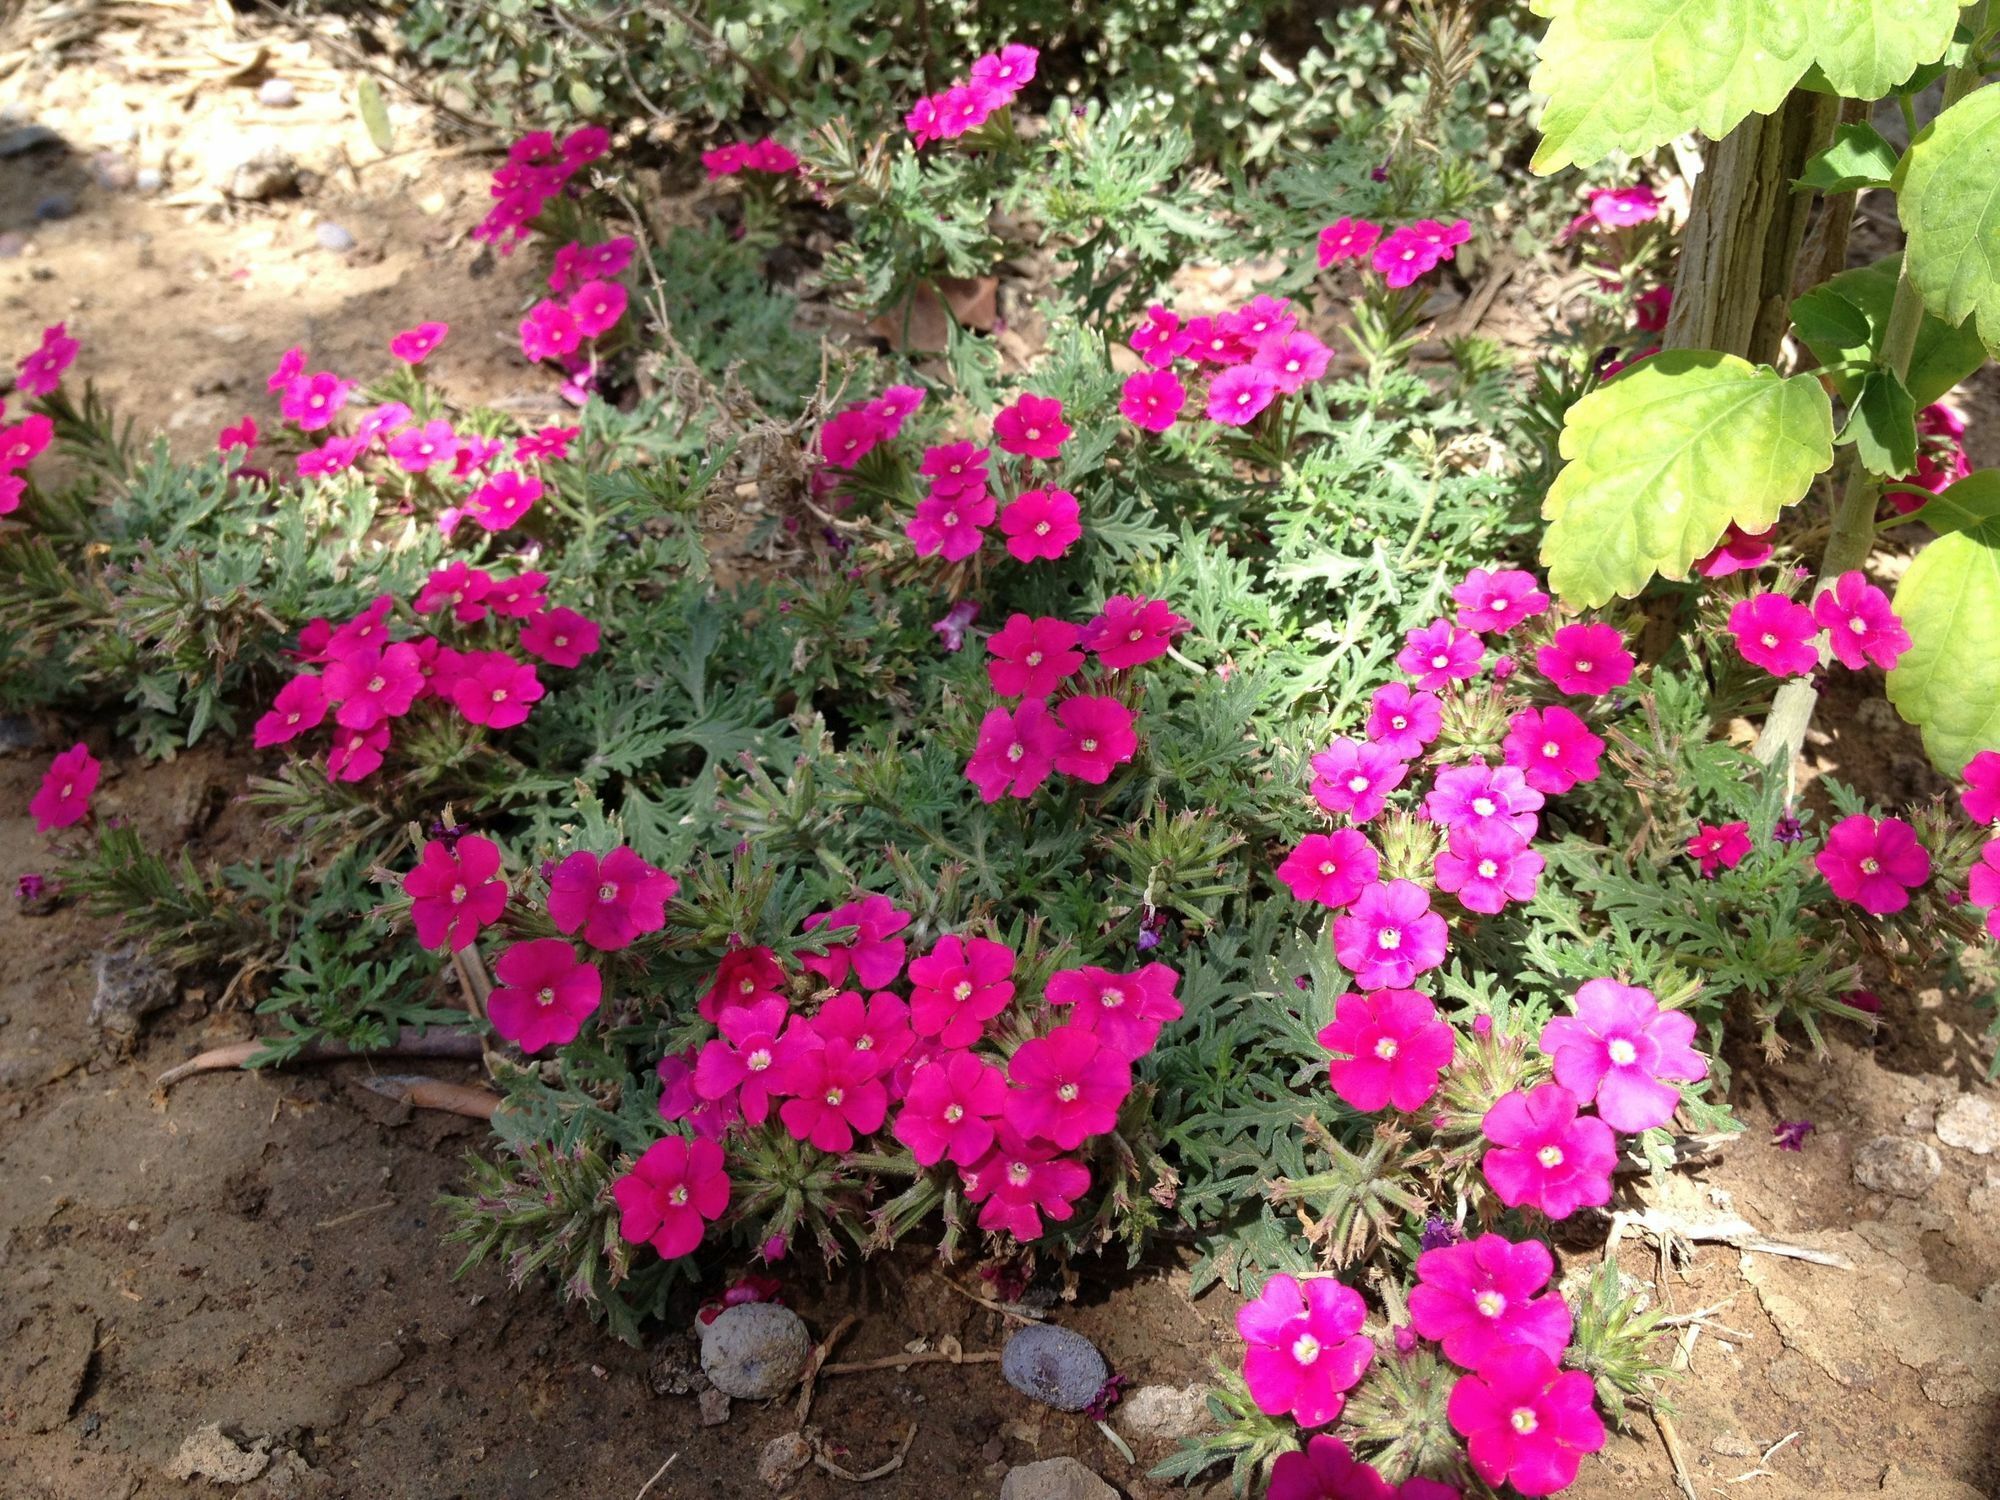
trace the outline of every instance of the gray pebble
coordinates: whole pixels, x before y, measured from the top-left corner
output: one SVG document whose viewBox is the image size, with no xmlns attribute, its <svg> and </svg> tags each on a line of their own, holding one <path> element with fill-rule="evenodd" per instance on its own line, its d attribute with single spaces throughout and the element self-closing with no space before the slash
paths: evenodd
<svg viewBox="0 0 2000 1500">
<path fill-rule="evenodd" d="M 332 251 L 341 252 L 352 250 L 356 243 L 354 236 L 342 226 L 329 222 L 322 222 L 316 226 L 315 235 L 318 244 L 323 248 Z"/>
<path fill-rule="evenodd" d="M 33 216 L 36 221 L 43 222 L 67 219 L 75 213 L 76 205 L 73 197 L 65 193 L 52 193 L 38 200 L 34 205 Z"/>
<path fill-rule="evenodd" d="M 135 185 L 138 191 L 145 193 L 156 193 L 164 186 L 164 175 L 161 169 L 154 167 L 142 167 L 135 173 Z"/>
<path fill-rule="evenodd" d="M 275 77 L 264 80 L 258 91 L 259 102 L 264 106 L 276 108 L 289 108 L 297 104 L 297 94 L 294 85 L 287 79 Z"/>
<path fill-rule="evenodd" d="M 1002 1374 L 1009 1384 L 1027 1396 L 1060 1410 L 1077 1411 L 1090 1404 L 1109 1379 L 1109 1368 L 1103 1356 L 1088 1339 L 1070 1330 L 1041 1323 L 1022 1328 L 1009 1339 L 1002 1352 Z"/>
<path fill-rule="evenodd" d="M 747 1303 L 723 1308 L 710 1323 L 698 1326 L 702 1370 L 720 1393 L 742 1399 L 766 1399 L 784 1394 L 800 1381 L 811 1351 L 811 1339 L 802 1320 L 788 1309 L 774 1303 Z"/>
</svg>

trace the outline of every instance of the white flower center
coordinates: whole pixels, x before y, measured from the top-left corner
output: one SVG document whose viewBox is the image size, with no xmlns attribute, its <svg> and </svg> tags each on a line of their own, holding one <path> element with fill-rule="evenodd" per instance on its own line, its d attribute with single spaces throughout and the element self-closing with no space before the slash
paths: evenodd
<svg viewBox="0 0 2000 1500">
<path fill-rule="evenodd" d="M 1378 934 L 1377 940 L 1378 948 L 1385 951 L 1392 951 L 1400 948 L 1402 935 L 1401 930 L 1392 928 L 1384 930 Z"/>
<path fill-rule="evenodd" d="M 1431 667 L 1441 670 L 1449 666 L 1450 659 L 1448 654 L 1440 652 L 1431 658 Z"/>
<path fill-rule="evenodd" d="M 1019 762 L 1024 754 L 1024 749 L 1018 742 L 1007 746 L 1006 757 L 1009 762 Z"/>
<path fill-rule="evenodd" d="M 837 1087 L 830 1087 L 824 1095 L 824 1102 L 829 1107 L 838 1108 L 844 1100 L 844 1091 Z"/>
<path fill-rule="evenodd" d="M 1553 739 L 1545 742 L 1541 753 L 1545 759 L 1553 759 L 1559 757 L 1561 753 L 1561 744 Z"/>
<path fill-rule="evenodd" d="M 946 1107 L 943 1113 L 943 1118 L 947 1124 L 958 1124 L 964 1117 L 965 1112 L 963 1107 L 955 1102 Z"/>
<path fill-rule="evenodd" d="M 372 694 L 382 692 L 386 686 L 386 679 L 378 674 L 370 680 L 366 687 L 366 691 Z"/>
<path fill-rule="evenodd" d="M 1098 741 L 1094 738 L 1085 738 L 1080 743 L 1080 747 L 1085 754 L 1095 753 L 1098 748 Z"/>
<path fill-rule="evenodd" d="M 1532 1434 L 1537 1430 L 1538 1421 L 1532 1408 L 1522 1407 L 1514 1409 L 1509 1418 L 1510 1424 L 1517 1433 L 1524 1436 Z"/>
<path fill-rule="evenodd" d="M 1481 1315 L 1489 1319 L 1498 1317 L 1505 1309 L 1507 1305 L 1506 1298 L 1498 1291 L 1489 1289 L 1481 1292 L 1474 1299 L 1476 1308 Z"/>
<path fill-rule="evenodd" d="M 1009 1164 L 1007 1170 L 1007 1175 L 1011 1183 L 1018 1187 L 1026 1186 L 1032 1178 L 1032 1168 L 1027 1162 L 1016 1161 Z"/>
<path fill-rule="evenodd" d="M 1612 1062 L 1619 1066 L 1628 1066 L 1636 1060 L 1636 1050 L 1631 1041 L 1624 1038 L 1616 1038 L 1608 1043 L 1607 1052 Z"/>
<path fill-rule="evenodd" d="M 1043 660 L 1043 654 L 1038 650 L 1028 652 L 1024 659 L 1025 663 L 1032 667 L 1040 665 Z"/>
<path fill-rule="evenodd" d="M 451 903 L 455 905 L 463 903 L 467 898 L 467 891 L 465 885 L 459 884 L 452 888 L 449 898 Z"/>
<path fill-rule="evenodd" d="M 767 1070 L 772 1065 L 773 1055 L 769 1047 L 758 1047 L 748 1054 L 745 1061 L 747 1071 L 755 1073 Z"/>
<path fill-rule="evenodd" d="M 953 989 L 952 993 L 955 1000 L 962 1003 L 969 999 L 975 988 L 969 980 L 961 980 Z"/>
<path fill-rule="evenodd" d="M 1496 805 L 1490 797 L 1480 796 L 1474 798 L 1471 803 L 1472 810 L 1482 818 L 1492 816 L 1497 810 Z"/>
<path fill-rule="evenodd" d="M 1099 1003 L 1102 1008 L 1109 1009 L 1115 1009 L 1122 1005 L 1124 998 L 1122 991 L 1114 987 L 1108 987 L 1100 993 Z"/>
<path fill-rule="evenodd" d="M 1079 1090 L 1076 1084 L 1067 1082 L 1060 1085 L 1056 1091 L 1058 1099 L 1065 1103 L 1075 1102 L 1079 1095 Z"/>
<path fill-rule="evenodd" d="M 1291 1351 L 1292 1357 L 1298 1364 L 1309 1366 L 1316 1362 L 1322 1351 L 1321 1343 L 1314 1335 L 1309 1333 L 1300 1335 L 1294 1342 Z"/>
<path fill-rule="evenodd" d="M 1490 858 L 1479 861 L 1476 867 L 1477 874 L 1483 879 L 1492 880 L 1498 875 L 1498 864 Z"/>
<path fill-rule="evenodd" d="M 1393 729 L 1401 731 L 1407 728 L 1408 722 L 1404 715 L 1398 714 L 1391 717 L 1390 724 Z"/>
<path fill-rule="evenodd" d="M 1363 775 L 1357 774 L 1348 778 L 1347 786 L 1351 793 L 1359 794 L 1368 790 L 1371 783 L 1369 778 Z"/>
<path fill-rule="evenodd" d="M 1540 1149 L 1537 1153 L 1537 1159 L 1544 1168 L 1551 1170 L 1562 1165 L 1564 1161 L 1564 1153 L 1558 1146 L 1548 1145 Z"/>
<path fill-rule="evenodd" d="M 1379 1039 L 1373 1049 L 1374 1055 L 1379 1059 L 1386 1061 L 1393 1060 L 1397 1055 L 1399 1050 L 1398 1043 L 1392 1038 L 1386 1036 Z"/>
<path fill-rule="evenodd" d="M 600 885 L 596 898 L 601 902 L 608 903 L 617 899 L 619 891 L 618 885 L 608 882 Z"/>
<path fill-rule="evenodd" d="M 685 1207 L 689 1200 L 689 1194 L 687 1188 L 683 1185 L 677 1185 L 667 1194 L 667 1200 L 670 1205 L 676 1207 Z"/>
<path fill-rule="evenodd" d="M 1321 863 L 1318 867 L 1318 873 L 1323 876 L 1330 877 L 1338 873 L 1336 862 L 1329 860 Z"/>
<path fill-rule="evenodd" d="M 1880 862 L 1871 856 L 1863 858 L 1859 863 L 1859 867 L 1864 874 L 1872 876 L 1881 872 Z"/>
<path fill-rule="evenodd" d="M 535 996 L 537 1003 L 541 1006 L 546 1007 L 553 1004 L 556 998 L 554 988 L 544 986 Z"/>
</svg>

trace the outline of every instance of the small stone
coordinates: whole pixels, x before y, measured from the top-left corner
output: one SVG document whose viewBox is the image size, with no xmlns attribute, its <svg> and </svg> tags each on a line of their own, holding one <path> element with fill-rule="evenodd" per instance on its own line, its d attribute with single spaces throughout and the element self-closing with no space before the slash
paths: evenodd
<svg viewBox="0 0 2000 1500">
<path fill-rule="evenodd" d="M 63 147 L 62 137 L 54 130 L 44 125 L 28 124 L 0 132 L 0 159 L 13 158 L 33 151 Z"/>
<path fill-rule="evenodd" d="M 132 944 L 99 953 L 94 963 L 95 989 L 88 1016 L 91 1024 L 116 1036 L 129 1038 L 137 1035 L 144 1017 L 171 1004 L 175 991 L 172 973 L 138 945 Z"/>
<path fill-rule="evenodd" d="M 1109 1368 L 1102 1355 L 1089 1340 L 1071 1330 L 1045 1323 L 1020 1328 L 1003 1348 L 1002 1373 L 1008 1383 L 1023 1394 L 1059 1410 L 1078 1411 L 1090 1404 L 1109 1379 Z"/>
<path fill-rule="evenodd" d="M 355 237 L 343 227 L 329 221 L 323 221 L 315 227 L 315 239 L 319 246 L 330 251 L 343 252 L 354 249 L 356 242 Z"/>
<path fill-rule="evenodd" d="M 999 1500 L 1118 1500 L 1117 1493 L 1099 1477 L 1072 1457 L 1061 1457 L 1015 1467 L 1009 1470 L 1002 1483 Z"/>
<path fill-rule="evenodd" d="M 1207 1388 L 1198 1383 L 1178 1388 L 1158 1384 L 1141 1387 L 1124 1397 L 1115 1411 L 1117 1424 L 1133 1436 L 1170 1439 L 1192 1434 L 1212 1425 L 1206 1402 Z"/>
<path fill-rule="evenodd" d="M 43 743 L 43 736 L 31 721 L 24 717 L 12 715 L 0 715 L 0 753 L 14 753 L 37 750 Z"/>
<path fill-rule="evenodd" d="M 134 183 L 137 190 L 143 193 L 156 193 L 164 187 L 164 173 L 159 167 L 141 167 L 136 171 Z"/>
<path fill-rule="evenodd" d="M 58 192 L 46 195 L 35 202 L 32 215 L 37 222 L 51 222 L 70 218 L 76 211 L 75 199 L 70 194 Z"/>
<path fill-rule="evenodd" d="M 1712 1441 L 1710 1445 L 1712 1451 L 1720 1456 L 1734 1458 L 1750 1458 L 1759 1456 L 1763 1450 L 1752 1440 L 1738 1433 L 1725 1433 Z"/>
<path fill-rule="evenodd" d="M 266 147 L 247 156 L 228 171 L 224 186 L 227 196 L 246 201 L 263 201 L 298 191 L 300 174 L 297 163 L 287 154 L 273 147 Z"/>
<path fill-rule="evenodd" d="M 700 1348 L 692 1333 L 673 1333 L 664 1337 L 649 1369 L 648 1381 L 655 1394 L 663 1396 L 685 1396 L 709 1388 L 710 1382 L 700 1369 Z"/>
<path fill-rule="evenodd" d="M 792 1432 L 772 1439 L 763 1447 L 757 1466 L 760 1479 L 772 1490 L 782 1489 L 794 1476 L 812 1461 L 813 1445 L 803 1432 Z"/>
<path fill-rule="evenodd" d="M 1936 1151 L 1924 1142 L 1902 1137 L 1880 1136 L 1864 1144 L 1856 1153 L 1853 1170 L 1854 1180 L 1863 1188 L 1909 1198 L 1918 1198 L 1927 1194 L 1942 1174 L 1942 1165 Z"/>
<path fill-rule="evenodd" d="M 722 1393 L 744 1399 L 767 1399 L 784 1394 L 798 1384 L 811 1353 L 811 1341 L 804 1323 L 795 1313 L 775 1303 L 746 1303 L 724 1308 L 712 1321 L 699 1327 L 702 1370 Z"/>
<path fill-rule="evenodd" d="M 699 1417 L 702 1427 L 712 1427 L 728 1423 L 731 1407 L 731 1397 L 718 1389 L 711 1386 L 701 1392 L 698 1398 Z"/>
<path fill-rule="evenodd" d="M 1936 1117 L 1935 1133 L 1945 1145 L 1984 1156 L 2000 1150 L 2000 1113 L 1985 1099 L 1967 1094 L 1958 1097 Z"/>
<path fill-rule="evenodd" d="M 1766 1378 L 1773 1391 L 1787 1401 L 1802 1403 L 1810 1399 L 1812 1394 L 1810 1367 L 1804 1358 L 1794 1353 L 1786 1353 L 1773 1359 L 1766 1369 Z"/>
<path fill-rule="evenodd" d="M 273 77 L 265 80 L 259 87 L 258 96 L 260 104 L 273 108 L 290 108 L 297 104 L 298 98 L 295 86 L 288 79 Z"/>
<path fill-rule="evenodd" d="M 186 1481 L 199 1477 L 218 1484 L 242 1485 L 258 1478 L 271 1465 L 270 1438 L 259 1438 L 246 1449 L 224 1434 L 219 1424 L 211 1423 L 195 1431 L 184 1440 L 168 1471 L 176 1479 Z"/>
<path fill-rule="evenodd" d="M 92 159 L 91 170 L 94 178 L 100 186 L 116 191 L 122 191 L 132 187 L 135 179 L 135 171 L 129 160 L 117 151 L 98 152 Z"/>
</svg>

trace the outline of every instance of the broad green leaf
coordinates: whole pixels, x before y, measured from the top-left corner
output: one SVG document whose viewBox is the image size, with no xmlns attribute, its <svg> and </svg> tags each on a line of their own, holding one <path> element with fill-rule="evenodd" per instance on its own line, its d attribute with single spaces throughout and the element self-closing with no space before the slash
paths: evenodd
<svg viewBox="0 0 2000 1500">
<path fill-rule="evenodd" d="M 1588 166 L 1618 151 L 1639 155 L 1694 129 L 1718 139 L 1750 114 L 1774 111 L 1813 59 L 1807 17 L 1817 13 L 1810 0 L 1554 0 L 1531 87 L 1548 98 L 1533 170 L 1544 175 L 1569 164 Z"/>
<path fill-rule="evenodd" d="M 386 154 L 392 150 L 394 142 L 393 131 L 384 96 L 378 83 L 371 77 L 362 77 L 357 86 L 357 101 L 358 109 L 371 141 L 378 150 Z"/>
<path fill-rule="evenodd" d="M 1943 530 L 1913 561 L 1896 591 L 1895 608 L 1913 642 L 1886 680 L 1889 699 L 1903 718 L 1921 729 L 1927 753 L 1941 770 L 1954 775 L 1979 751 L 2000 748 L 2000 471 L 1981 471 L 1953 485 L 1925 508 L 1925 519 Z"/>
<path fill-rule="evenodd" d="M 1541 552 L 1551 585 L 1566 602 L 1592 605 L 1639 594 L 1655 574 L 1681 580 L 1733 522 L 1750 532 L 1766 530 L 1833 460 L 1831 401 L 1812 374 L 1785 378 L 1733 355 L 1680 349 L 1642 361 L 1571 407 L 1560 440 L 1560 455 L 1568 461 L 1544 500 L 1543 517 L 1550 522 Z"/>
<path fill-rule="evenodd" d="M 1817 0 L 1810 9 L 1813 57 L 1836 92 L 1851 98 L 1876 99 L 1898 88 L 1919 67 L 1939 60 L 1951 42 L 1959 10 L 1959 0 Z"/>
<path fill-rule="evenodd" d="M 1906 387 L 1888 369 L 1876 368 L 1867 374 L 1858 400 L 1854 404 L 1840 440 L 1856 442 L 1859 461 L 1868 472 L 1894 478 L 1910 473 L 1916 465 L 1917 434 L 1915 423 L 1916 408 Z"/>
<path fill-rule="evenodd" d="M 1793 303 L 1792 312 L 1797 333 L 1822 364 L 1832 366 L 1844 361 L 1867 362 L 1875 359 L 1893 302 L 1901 258 L 1892 256 L 1866 267 L 1840 273 Z M 1985 363 L 1986 350 L 1970 323 L 1955 327 L 1926 312 L 1921 322 L 1905 382 L 1914 402 L 1920 408 L 1937 400 Z M 1834 375 L 1835 390 L 1845 401 L 1853 401 L 1860 386 L 1857 376 Z M 1866 334 L 1856 334 L 1856 316 L 1866 324 Z"/>
<path fill-rule="evenodd" d="M 1942 113 L 1916 136 L 1900 167 L 1896 181 L 1898 212 L 1905 231 L 1911 278 L 1930 311 L 1954 327 L 1973 317 L 1987 348 L 2000 350 L 2000 87 L 1990 85 L 1977 90 Z"/>
<path fill-rule="evenodd" d="M 1864 123 L 1853 123 L 1838 127 L 1831 145 L 1810 160 L 1794 186 L 1833 193 L 1885 185 L 1892 179 L 1898 160 L 1897 153 L 1873 127 Z"/>
</svg>

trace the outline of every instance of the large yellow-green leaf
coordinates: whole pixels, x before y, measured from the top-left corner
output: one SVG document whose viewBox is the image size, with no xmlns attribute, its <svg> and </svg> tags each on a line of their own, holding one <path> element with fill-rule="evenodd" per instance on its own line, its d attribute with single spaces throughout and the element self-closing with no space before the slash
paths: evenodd
<svg viewBox="0 0 2000 1500">
<path fill-rule="evenodd" d="M 1926 749 L 1937 767 L 1954 775 L 1979 751 L 2000 748 L 2000 472 L 1980 471 L 1953 485 L 1924 508 L 1924 519 L 1942 532 L 1912 562 L 1897 590 L 1895 607 L 1913 643 L 1887 677 L 1888 696 L 1903 718 L 1921 729 Z"/>
<path fill-rule="evenodd" d="M 1926 308 L 1953 327 L 1972 316 L 1988 349 L 2000 350 L 2000 87 L 1988 86 L 1977 90 L 1942 113 L 1916 136 L 1898 169 L 1897 210 L 1907 234 L 1906 256 L 1911 280 L 1923 296 Z"/>
<path fill-rule="evenodd" d="M 1906 81 L 1920 66 L 1941 59 L 1952 39 L 1959 8 L 1958 0 L 1818 0 L 1810 13 L 1813 56 L 1836 93 L 1865 100 L 1879 98 Z"/>
<path fill-rule="evenodd" d="M 1531 87 L 1548 98 L 1533 170 L 1548 174 L 1567 164 L 1590 165 L 1616 152 L 1644 153 L 1694 129 L 1717 139 L 1750 114 L 1772 112 L 1813 60 L 1809 20 L 1817 0 L 1561 0 L 1544 8 L 1550 19 Z"/>
<path fill-rule="evenodd" d="M 1825 367 L 1844 362 L 1872 362 L 1879 356 L 1882 338 L 1890 318 L 1901 259 L 1894 255 L 1868 266 L 1841 272 L 1791 304 L 1795 330 Z M 1985 363 L 1986 351 L 1972 325 L 1951 327 L 1927 311 L 1921 319 L 1905 383 L 1920 408 L 1939 399 Z M 1857 373 L 1836 371 L 1828 376 L 1841 399 L 1851 402 L 1861 385 Z"/>
<path fill-rule="evenodd" d="M 1752 532 L 1765 529 L 1832 463 L 1832 403 L 1812 375 L 1787 378 L 1735 356 L 1703 351 L 1669 351 L 1641 362 L 1571 407 L 1560 440 L 1560 455 L 1568 461 L 1546 496 L 1542 514 L 1549 522 L 1541 553 L 1551 585 L 1565 601 L 1592 606 L 1639 594 L 1656 574 L 1679 580 L 1718 542 L 1731 521 Z"/>
</svg>

